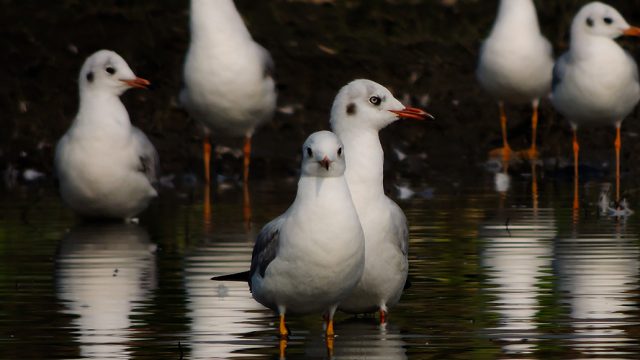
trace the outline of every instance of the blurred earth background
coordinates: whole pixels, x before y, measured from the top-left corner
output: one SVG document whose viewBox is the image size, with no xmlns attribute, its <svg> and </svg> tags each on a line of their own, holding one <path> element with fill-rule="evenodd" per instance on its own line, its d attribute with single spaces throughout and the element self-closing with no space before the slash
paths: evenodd
<svg viewBox="0 0 640 360">
<path fill-rule="evenodd" d="M 465 182 L 476 180 L 475 175 L 486 173 L 487 152 L 501 144 L 496 102 L 478 86 L 475 76 L 478 49 L 492 26 L 498 1 L 478 0 L 369 0 L 365 1 L 277 0 L 265 1 L 235 0 L 254 39 L 270 51 L 275 61 L 280 105 L 274 119 L 258 130 L 254 138 L 252 178 L 263 178 L 297 174 L 300 146 L 309 133 L 329 127 L 328 118 L 333 97 L 342 86 L 355 78 L 368 78 L 387 86 L 406 105 L 421 106 L 436 116 L 435 122 L 398 122 L 381 132 L 387 159 L 387 178 L 403 178 L 412 181 Z M 53 181 L 53 154 L 56 142 L 69 126 L 77 111 L 77 75 L 86 57 L 103 47 L 120 53 L 138 76 L 149 79 L 154 85 L 149 91 L 131 90 L 122 96 L 134 124 L 147 134 L 160 152 L 162 171 L 166 174 L 201 174 L 201 138 L 198 124 L 181 109 L 177 100 L 182 78 L 182 65 L 189 42 L 188 1 L 63 0 L 59 1 L 0 0 L 0 62 L 3 66 L 0 76 L 0 171 L 22 174 L 28 168 L 44 174 L 43 181 Z M 555 113 L 546 99 L 541 106 L 539 145 L 544 162 L 542 177 L 571 179 L 570 125 Z M 588 176 L 611 177 L 614 133 L 613 127 L 580 128 L 581 164 Z M 568 48 L 570 22 L 576 11 L 588 0 L 541 0 L 536 2 L 543 32 L 554 45 L 556 57 Z M 637 110 L 623 123 L 623 187 L 629 195 L 635 193 L 638 164 L 640 124 Z M 529 146 L 531 106 L 507 106 L 511 147 L 520 150 Z M 630 24 L 640 25 L 640 0 L 614 0 L 607 2 L 619 10 Z M 213 169 L 227 175 L 239 177 L 242 162 L 229 153 L 221 154 Z M 239 149 L 242 140 L 214 134 L 214 143 Z M 622 39 L 620 43 L 639 59 L 640 39 Z M 529 165 L 511 168 L 517 174 L 529 172 Z"/>
</svg>

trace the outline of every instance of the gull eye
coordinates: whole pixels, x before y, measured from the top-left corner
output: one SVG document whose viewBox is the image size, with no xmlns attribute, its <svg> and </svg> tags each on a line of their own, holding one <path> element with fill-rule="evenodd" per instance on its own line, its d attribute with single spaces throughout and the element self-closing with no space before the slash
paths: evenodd
<svg viewBox="0 0 640 360">
<path fill-rule="evenodd" d="M 613 19 L 609 17 L 605 17 L 603 20 L 605 24 L 610 25 L 613 23 Z"/>
<path fill-rule="evenodd" d="M 116 72 L 115 68 L 114 68 L 110 66 L 106 68 L 105 71 L 111 75 L 115 74 Z"/>
<path fill-rule="evenodd" d="M 376 105 L 374 106 L 378 106 L 380 105 L 382 101 L 380 97 L 376 96 L 371 96 L 369 100 L 371 104 Z"/>
<path fill-rule="evenodd" d="M 594 26 L 594 20 L 590 17 L 586 19 L 586 22 L 587 26 L 592 27 Z"/>
<path fill-rule="evenodd" d="M 309 157 L 313 156 L 313 153 L 311 148 L 309 147 L 307 147 L 306 150 L 306 152 Z"/>
<path fill-rule="evenodd" d="M 342 154 L 342 147 L 340 147 L 337 152 L 338 156 L 341 156 Z"/>
</svg>

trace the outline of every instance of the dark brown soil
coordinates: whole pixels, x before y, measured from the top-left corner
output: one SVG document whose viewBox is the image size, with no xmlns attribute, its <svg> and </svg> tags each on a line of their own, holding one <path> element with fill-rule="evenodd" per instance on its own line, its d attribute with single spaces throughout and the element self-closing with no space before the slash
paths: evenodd
<svg viewBox="0 0 640 360">
<path fill-rule="evenodd" d="M 280 93 L 279 106 L 297 108 L 293 114 L 280 113 L 255 135 L 253 177 L 261 177 L 295 173 L 297 166 L 296 159 L 301 143 L 310 132 L 328 127 L 328 114 L 333 97 L 340 87 L 355 78 L 369 78 L 388 86 L 400 98 L 425 107 L 438 118 L 432 122 L 395 124 L 381 134 L 387 149 L 393 146 L 413 156 L 400 164 L 388 150 L 389 163 L 404 175 L 413 178 L 470 179 L 469 172 L 480 169 L 487 156 L 487 151 L 501 143 L 496 103 L 478 87 L 474 73 L 478 48 L 489 30 L 494 17 L 497 1 L 460 0 L 451 8 L 436 0 L 404 0 L 330 1 L 319 4 L 315 1 L 265 1 L 237 0 L 238 5 L 255 39 L 269 49 L 275 60 Z M 85 58 L 98 49 L 107 48 L 119 52 L 139 76 L 150 79 L 155 87 L 149 91 L 130 91 L 124 97 L 133 122 L 148 134 L 158 148 L 164 172 L 200 172 L 200 137 L 196 125 L 177 105 L 177 95 L 181 86 L 182 63 L 189 39 L 187 1 L 122 0 L 54 1 L 0 0 L 0 63 L 4 65 L 0 77 L 0 169 L 32 167 L 51 175 L 53 148 L 74 117 L 77 105 L 77 73 Z M 574 12 L 587 1 L 567 0 L 542 0 L 537 2 L 544 32 L 554 44 L 558 54 L 567 47 L 567 30 Z M 540 145 L 545 159 L 570 158 L 570 127 L 544 102 L 541 115 Z M 613 128 L 603 127 L 580 131 L 584 162 L 599 168 L 604 161 L 612 162 Z M 516 148 L 528 147 L 530 134 L 529 107 L 508 107 L 511 143 Z M 636 140 L 640 130 L 637 112 L 624 122 L 623 158 L 625 170 L 637 169 L 640 146 Z M 640 24 L 640 0 L 616 0 L 609 2 L 620 10 L 630 23 Z M 240 161 L 223 158 L 224 172 L 239 173 Z M 636 55 L 640 55 L 640 40 L 622 41 Z M 238 147 L 240 140 L 215 137 L 223 144 Z"/>
</svg>

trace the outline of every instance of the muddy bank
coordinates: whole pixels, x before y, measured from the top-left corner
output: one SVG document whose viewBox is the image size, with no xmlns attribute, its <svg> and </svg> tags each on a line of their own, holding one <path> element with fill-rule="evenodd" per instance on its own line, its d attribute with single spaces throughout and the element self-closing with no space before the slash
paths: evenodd
<svg viewBox="0 0 640 360">
<path fill-rule="evenodd" d="M 435 122 L 394 124 L 382 134 L 387 149 L 396 148 L 409 155 L 409 160 L 401 162 L 388 150 L 389 167 L 410 178 L 465 179 L 471 168 L 480 171 L 488 150 L 500 144 L 497 108 L 493 100 L 478 87 L 474 74 L 477 52 L 482 38 L 486 36 L 493 20 L 497 1 L 477 0 L 446 1 L 386 0 L 350 1 L 260 1 L 238 0 L 238 5 L 255 39 L 269 49 L 276 63 L 281 112 L 255 135 L 253 176 L 261 177 L 295 173 L 299 145 L 310 132 L 328 127 L 328 113 L 334 95 L 341 86 L 354 78 L 367 77 L 389 86 L 402 101 L 425 107 L 438 117 Z M 59 1 L 55 2 L 0 0 L 3 10 L 0 16 L 3 73 L 0 91 L 0 170 L 10 165 L 19 169 L 32 168 L 51 174 L 53 146 L 69 125 L 77 108 L 77 73 L 86 56 L 101 48 L 113 49 L 123 55 L 137 74 L 151 80 L 155 86 L 149 91 L 130 91 L 123 97 L 133 122 L 147 133 L 158 148 L 164 173 L 200 172 L 200 139 L 197 126 L 176 103 L 181 83 L 182 63 L 189 39 L 187 1 Z M 546 1 L 537 1 L 544 32 L 554 44 L 557 54 L 567 47 L 567 30 L 573 14 L 584 1 Z M 539 140 L 543 156 L 548 159 L 563 159 L 570 156 L 569 126 L 551 110 L 549 102 L 543 102 Z M 603 127 L 581 131 L 584 164 L 609 171 L 605 163 L 613 161 L 613 128 Z M 530 108 L 508 107 L 511 144 L 516 148 L 528 147 L 530 132 Z M 640 146 L 636 141 L 640 128 L 637 112 L 623 124 L 623 169 L 637 169 Z M 640 0 L 609 1 L 620 10 L 630 23 L 640 24 Z M 226 155 L 217 164 L 227 174 L 239 174 L 240 162 Z M 622 42 L 639 58 L 640 41 L 632 39 Z M 239 147 L 239 140 L 215 136 L 216 142 L 233 147 Z M 549 165 L 552 174 L 555 165 Z"/>
</svg>

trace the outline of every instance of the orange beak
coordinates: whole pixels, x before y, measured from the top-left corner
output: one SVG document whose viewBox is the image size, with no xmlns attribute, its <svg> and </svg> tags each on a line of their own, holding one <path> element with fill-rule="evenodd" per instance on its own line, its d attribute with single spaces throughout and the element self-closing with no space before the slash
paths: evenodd
<svg viewBox="0 0 640 360">
<path fill-rule="evenodd" d="M 436 119 L 432 115 L 420 109 L 408 107 L 402 110 L 388 110 L 397 115 L 401 118 L 405 118 L 419 120 L 426 120 L 427 118 Z"/>
<path fill-rule="evenodd" d="M 328 172 L 330 164 L 331 163 L 329 159 L 325 156 L 323 159 L 324 160 L 319 161 L 319 162 L 323 168 L 324 167 Z"/>
<path fill-rule="evenodd" d="M 624 31 L 623 34 L 623 35 L 627 36 L 631 36 L 640 37 L 640 27 L 634 27 L 632 26 Z"/>
<path fill-rule="evenodd" d="M 124 82 L 124 83 L 133 88 L 147 89 L 146 88 L 151 84 L 148 80 L 141 78 L 137 77 L 133 79 L 121 79 L 120 81 Z"/>
</svg>

